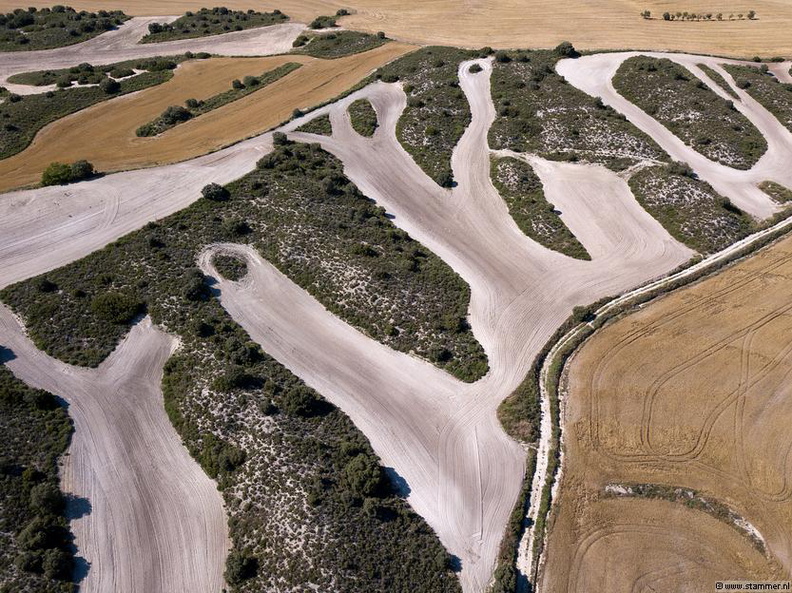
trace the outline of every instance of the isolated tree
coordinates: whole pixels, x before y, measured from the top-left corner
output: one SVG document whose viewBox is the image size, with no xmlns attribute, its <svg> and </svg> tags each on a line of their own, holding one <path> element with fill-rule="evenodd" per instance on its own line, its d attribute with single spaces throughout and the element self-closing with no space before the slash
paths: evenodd
<svg viewBox="0 0 792 593">
<path fill-rule="evenodd" d="M 641 12 L 641 16 L 645 19 L 650 19 L 651 17 L 651 11 L 647 10 Z"/>
<path fill-rule="evenodd" d="M 750 10 L 747 14 L 747 18 L 750 20 L 754 20 L 756 16 L 756 12 L 754 10 Z"/>
<path fill-rule="evenodd" d="M 718 13 L 716 14 L 716 18 L 718 21 L 722 21 L 723 19 L 723 13 Z"/>
<path fill-rule="evenodd" d="M 667 21 L 671 20 L 671 14 L 668 12 L 664 12 L 662 16 L 663 16 L 663 20 Z"/>
</svg>

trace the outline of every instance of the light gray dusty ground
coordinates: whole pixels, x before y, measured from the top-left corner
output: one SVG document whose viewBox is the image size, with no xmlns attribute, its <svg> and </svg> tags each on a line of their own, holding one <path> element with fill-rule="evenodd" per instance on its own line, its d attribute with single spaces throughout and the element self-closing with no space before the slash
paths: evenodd
<svg viewBox="0 0 792 593">
<path fill-rule="evenodd" d="M 4 346 L 12 351 L 14 358 L 7 363 L 14 374 L 33 387 L 44 389 L 66 399 L 76 430 L 61 473 L 63 489 L 91 505 L 71 525 L 78 546 L 77 555 L 92 565 L 80 587 L 82 593 L 162 593 L 185 592 L 217 593 L 222 589 L 225 556 L 230 546 L 223 502 L 214 482 L 208 478 L 181 443 L 164 410 L 160 388 L 163 365 L 176 346 L 174 339 L 153 327 L 148 317 L 136 325 L 111 356 L 96 369 L 72 367 L 41 353 L 24 335 L 23 329 L 8 309 L 0 304 L 0 334 Z M 84 502 L 73 507 L 78 510 L 85 506 Z"/>
<path fill-rule="evenodd" d="M 645 52 L 621 52 L 600 54 L 558 61 L 557 71 L 576 87 L 593 96 L 597 96 L 654 139 L 673 159 L 689 164 L 699 176 L 740 208 L 759 218 L 765 218 L 778 210 L 778 206 L 756 186 L 763 181 L 770 180 L 792 188 L 792 134 L 778 122 L 775 117 L 743 90 L 738 88 L 730 75 L 720 64 L 754 64 L 721 58 L 682 54 L 672 54 Z M 637 55 L 670 59 L 689 69 L 725 100 L 731 100 L 737 109 L 759 129 L 768 143 L 768 150 L 748 172 L 734 169 L 708 159 L 687 145 L 659 122 L 619 94 L 612 85 L 612 78 L 624 60 Z M 706 64 L 721 74 L 738 96 L 736 101 L 713 82 L 698 68 L 698 64 Z"/>
<path fill-rule="evenodd" d="M 100 35 L 83 43 L 56 49 L 26 52 L 0 52 L 0 86 L 4 86 L 13 92 L 29 93 L 34 92 L 44 92 L 44 88 L 9 84 L 7 78 L 15 74 L 34 71 L 63 69 L 85 62 L 98 66 L 135 59 L 182 54 L 189 51 L 194 53 L 205 52 L 226 56 L 263 56 L 291 51 L 293 41 L 306 26 L 299 23 L 288 23 L 230 33 L 222 35 L 157 43 L 138 44 L 139 40 L 148 32 L 148 25 L 153 22 L 171 22 L 178 17 L 166 17 L 134 17 L 115 30 Z"/>
<path fill-rule="evenodd" d="M 467 63 L 460 68 L 461 86 L 472 106 L 473 120 L 452 156 L 458 187 L 447 191 L 433 184 L 398 143 L 394 129 L 407 100 L 399 86 L 376 83 L 283 128 L 295 139 L 318 142 L 344 162 L 346 173 L 359 188 L 394 215 L 394 222 L 450 264 L 471 286 L 470 322 L 488 354 L 492 371 L 477 384 L 462 384 L 430 365 L 384 348 L 339 321 L 254 254 L 248 253 L 253 271 L 250 283 L 220 283 L 222 302 L 265 349 L 341 408 L 363 430 L 382 459 L 409 482 L 411 504 L 438 533 L 444 545 L 461 559 L 464 591 L 483 591 L 491 576 L 498 545 L 521 482 L 525 453 L 504 434 L 496 418 L 497 405 L 521 382 L 536 353 L 575 306 L 621 292 L 672 270 L 692 255 L 639 206 L 621 177 L 599 166 L 549 162 L 524 154 L 545 183 L 548 200 L 561 209 L 563 220 L 593 256 L 592 262 L 576 261 L 537 245 L 520 232 L 490 181 L 487 132 L 495 115 L 489 92 L 490 63 L 482 59 L 483 73 L 469 74 Z M 52 269 L 84 256 L 123 235 L 190 204 L 207 181 L 225 183 L 249 171 L 261 155 L 272 148 L 268 134 L 182 164 L 114 175 L 77 185 L 0 195 L 0 286 Z M 381 123 L 373 138 L 360 137 L 351 127 L 346 107 L 357 98 L 370 97 Z M 335 133 L 330 138 L 292 132 L 306 120 L 329 112 Z M 772 212 L 766 197 L 748 192 L 742 201 L 756 205 L 753 212 Z M 304 315 L 292 314 L 297 305 Z"/>
</svg>

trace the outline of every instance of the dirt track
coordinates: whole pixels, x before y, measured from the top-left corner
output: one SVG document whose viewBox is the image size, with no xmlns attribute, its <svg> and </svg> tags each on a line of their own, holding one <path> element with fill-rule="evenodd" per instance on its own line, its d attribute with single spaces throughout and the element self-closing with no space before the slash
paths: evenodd
<svg viewBox="0 0 792 593">
<path fill-rule="evenodd" d="M 704 590 L 713 580 L 787 579 L 792 571 L 790 491 L 789 388 L 790 324 L 788 291 L 792 239 L 787 239 L 709 280 L 676 292 L 603 329 L 584 346 L 570 365 L 567 417 L 567 463 L 555 525 L 549 541 L 542 591 L 630 590 L 638 585 L 673 590 Z M 658 501 L 606 497 L 603 491 L 608 483 L 655 483 L 694 489 L 729 506 L 757 530 L 768 548 L 768 558 L 756 550 L 747 536 L 725 524 L 715 534 L 716 522 L 706 514 Z M 622 544 L 616 544 L 605 526 L 621 526 Z M 614 545 L 631 545 L 638 560 L 633 562 Z M 665 507 L 664 513 L 683 520 L 658 524 L 655 517 Z M 610 566 L 605 574 L 597 566 Z"/>
<path fill-rule="evenodd" d="M 113 354 L 96 369 L 70 367 L 41 353 L 23 334 L 23 330 L 8 309 L 0 305 L 0 333 L 4 347 L 10 349 L 15 357 L 7 364 L 14 374 L 30 385 L 63 397 L 69 403 L 69 413 L 75 424 L 75 433 L 61 474 L 63 490 L 84 500 L 71 506 L 78 517 L 70 523 L 77 541 L 77 556 L 92 564 L 79 589 L 85 593 L 169 593 L 179 591 L 217 593 L 223 586 L 223 563 L 230 545 L 223 502 L 214 482 L 207 477 L 182 445 L 163 408 L 160 387 L 163 365 L 176 346 L 175 340 L 153 327 L 148 318 L 137 324 Z"/>
<path fill-rule="evenodd" d="M 788 29 L 792 16 L 792 5 L 785 0 L 757 0 L 747 3 L 724 0 L 716 3 L 711 0 L 688 0 L 683 3 L 673 0 L 571 0 L 554 4 L 543 0 L 495 0 L 461 3 L 457 0 L 411 1 L 391 0 L 231 0 L 226 3 L 230 8 L 264 10 L 280 9 L 293 18 L 306 22 L 321 14 L 334 14 L 337 9 L 346 8 L 358 12 L 340 22 L 346 27 L 373 32 L 383 30 L 391 37 L 411 43 L 453 45 L 469 47 L 553 47 L 565 39 L 584 49 L 620 49 L 630 48 L 671 50 L 742 57 L 784 55 L 792 55 L 792 40 Z M 206 6 L 203 0 L 168 0 L 166 10 L 159 0 L 118 0 L 111 5 L 134 15 L 156 15 L 164 10 L 176 14 Z M 660 16 L 666 11 L 723 12 L 726 20 L 721 22 L 664 22 Z M 71 3 L 75 8 L 93 10 L 108 7 L 103 0 L 76 0 Z M 750 9 L 756 10 L 759 17 L 756 21 L 728 21 L 729 14 L 745 13 Z M 0 0 L 0 10 L 7 11 L 20 6 L 13 0 Z M 639 12 L 650 9 L 655 19 L 649 20 L 640 19 Z M 37 0 L 32 5 L 49 6 L 48 0 Z"/>
<path fill-rule="evenodd" d="M 768 143 L 768 149 L 759 161 L 748 171 L 735 170 L 710 160 L 686 145 L 659 122 L 619 94 L 613 87 L 612 79 L 622 62 L 628 58 L 639 54 L 634 52 L 600 54 L 559 61 L 557 71 L 576 87 L 593 96 L 601 97 L 603 101 L 624 115 L 634 124 L 649 135 L 675 160 L 688 163 L 700 177 L 742 209 L 760 218 L 767 217 L 778 209 L 772 200 L 756 186 L 764 180 L 773 180 L 787 187 L 792 187 L 792 134 L 778 123 L 777 119 L 747 93 L 737 87 L 733 79 L 720 65 L 731 61 L 716 58 L 678 54 L 645 53 L 639 55 L 668 58 L 688 68 L 726 101 L 733 99 L 710 80 L 696 64 L 706 64 L 721 74 L 740 99 L 733 101 L 736 108 L 761 131 Z"/>
</svg>

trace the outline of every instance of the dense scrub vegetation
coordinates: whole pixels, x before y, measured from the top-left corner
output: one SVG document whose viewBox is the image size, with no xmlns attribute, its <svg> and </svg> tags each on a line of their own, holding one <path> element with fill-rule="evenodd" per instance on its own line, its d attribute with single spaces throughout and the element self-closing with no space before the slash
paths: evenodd
<svg viewBox="0 0 792 593">
<path fill-rule="evenodd" d="M 100 34 L 115 28 L 129 18 L 121 11 L 111 11 L 101 10 L 96 13 L 84 11 L 77 12 L 71 7 L 57 5 L 50 8 L 20 8 L 6 14 L 0 14 L 0 52 L 41 50 L 65 46 L 85 41 Z"/>
<path fill-rule="evenodd" d="M 393 491 L 368 443 L 345 416 L 261 350 L 219 305 L 193 261 L 204 244 L 222 241 L 249 242 L 285 272 L 347 318 L 372 327 L 372 334 L 396 320 L 388 339 L 416 350 L 431 347 L 455 349 L 451 361 L 476 370 L 476 359 L 466 362 L 457 345 L 479 348 L 462 324 L 469 294 L 459 278 L 391 222 L 342 175 L 342 164 L 314 145 L 294 144 L 277 135 L 275 152 L 263 158 L 257 170 L 226 188 L 209 185 L 195 204 L 71 265 L 6 289 L 1 295 L 23 315 L 37 344 L 70 363 L 96 364 L 111 351 L 134 317 L 146 309 L 156 323 L 179 335 L 184 348 L 166 364 L 163 386 L 166 411 L 194 457 L 219 484 L 229 509 L 234 549 L 225 572 L 235 591 L 290 591 L 310 588 L 350 591 L 459 592 L 458 582 L 449 569 L 451 561 L 431 531 Z M 223 262 L 224 273 L 243 274 L 231 262 Z M 436 329 L 435 322 L 451 324 L 451 329 Z"/>
<path fill-rule="evenodd" d="M 102 101 L 157 85 L 169 80 L 173 76 L 172 69 L 187 57 L 182 56 L 170 58 L 156 58 L 122 63 L 106 67 L 108 72 L 116 68 L 137 68 L 145 72 L 120 81 L 105 78 L 99 86 L 79 88 L 67 88 L 34 95 L 21 96 L 13 94 L 6 94 L 0 106 L 0 159 L 7 158 L 24 150 L 31 142 L 39 130 L 49 123 Z"/>
<path fill-rule="evenodd" d="M 328 113 L 314 118 L 300 127 L 295 131 L 330 136 L 332 133 L 332 125 Z"/>
<path fill-rule="evenodd" d="M 73 559 L 70 550 L 71 539 L 64 513 L 64 499 L 58 485 L 58 459 L 67 449 L 73 429 L 67 412 L 51 394 L 30 388 L 20 381 L 5 367 L 0 364 L 0 430 L 3 436 L 3 446 L 0 452 L 0 593 L 69 593 L 77 589 L 71 582 Z"/>
<path fill-rule="evenodd" d="M 706 182 L 696 179 L 693 173 L 686 167 L 675 163 L 667 166 L 647 167 L 631 177 L 629 185 L 640 204 L 669 231 L 673 237 L 702 254 L 709 254 L 720 250 L 749 234 L 754 230 L 751 218 L 718 193 Z"/>
<path fill-rule="evenodd" d="M 377 114 L 369 100 L 365 99 L 359 99 L 350 104 L 348 111 L 353 129 L 362 136 L 371 137 L 375 132 L 378 126 L 378 121 Z"/>
<path fill-rule="evenodd" d="M 492 78 L 492 97 L 498 114 L 489 132 L 489 144 L 494 149 L 509 149 L 519 152 L 533 153 L 551 160 L 583 161 L 602 164 L 614 170 L 621 170 L 644 159 L 666 160 L 665 154 L 651 139 L 636 128 L 616 111 L 570 85 L 554 70 L 557 59 L 576 55 L 574 48 L 566 43 L 551 51 L 496 52 Z"/>
<path fill-rule="evenodd" d="M 766 65 L 761 69 L 748 66 L 723 65 L 725 69 L 731 74 L 739 88 L 743 89 L 775 116 L 786 128 L 792 131 L 792 84 L 782 83 L 771 74 L 766 71 Z"/>
<path fill-rule="evenodd" d="M 323 15 L 315 18 L 308 26 L 312 29 L 319 29 L 332 28 L 337 26 L 337 21 L 335 17 L 331 16 Z"/>
<path fill-rule="evenodd" d="M 257 76 L 245 76 L 243 80 L 234 80 L 229 90 L 215 95 L 205 100 L 187 99 L 184 106 L 169 106 L 158 118 L 139 127 L 136 132 L 136 136 L 143 137 L 155 136 L 179 124 L 219 108 L 244 97 L 271 84 L 301 67 L 301 64 L 290 62 Z"/>
<path fill-rule="evenodd" d="M 417 163 L 435 182 L 444 187 L 452 187 L 453 175 L 451 168 L 451 153 L 471 121 L 470 109 L 463 92 L 459 87 L 457 68 L 461 61 L 476 57 L 478 53 L 459 49 L 439 47 L 428 47 L 409 54 L 379 69 L 376 74 L 376 78 L 389 82 L 401 81 L 408 98 L 406 107 L 397 127 L 397 137 L 406 150 L 410 153 Z"/>
<path fill-rule="evenodd" d="M 252 244 L 280 270 L 319 299 L 328 309 L 391 347 L 423 356 L 465 380 L 479 379 L 487 370 L 486 356 L 465 321 L 470 291 L 465 283 L 438 258 L 393 225 L 382 210 L 365 197 L 343 175 L 341 163 L 315 145 L 293 144 L 278 136 L 279 147 L 262 159 L 257 170 L 228 186 L 228 194 L 215 199 L 213 193 L 162 224 L 176 227 L 165 234 L 140 231 L 104 250 L 46 278 L 61 288 L 57 291 L 42 291 L 37 280 L 12 286 L 2 293 L 26 318 L 31 335 L 38 346 L 73 364 L 95 365 L 108 355 L 127 328 L 125 323 L 132 315 L 121 315 L 122 321 L 98 317 L 91 309 L 92 302 L 106 293 L 127 295 L 133 313 L 144 303 L 155 318 L 161 318 L 164 295 L 201 292 L 200 275 L 196 276 L 192 260 L 203 245 L 214 242 L 234 241 Z M 158 246 L 162 243 L 179 247 L 175 253 Z"/>
<path fill-rule="evenodd" d="M 196 12 L 189 11 L 172 23 L 153 23 L 149 25 L 149 33 L 141 39 L 140 43 L 152 43 L 209 36 L 248 29 L 268 26 L 287 22 L 290 18 L 277 9 L 269 13 L 250 10 L 232 10 L 225 7 L 201 8 Z"/>
<path fill-rule="evenodd" d="M 493 158 L 491 164 L 491 180 L 508 206 L 510 214 L 520 229 L 529 237 L 548 248 L 578 259 L 591 260 L 590 256 L 583 246 L 563 222 L 553 206 L 545 198 L 542 183 L 529 164 L 524 161 L 509 157 L 505 158 Z"/>
<path fill-rule="evenodd" d="M 767 144 L 761 133 L 751 124 L 749 120 L 735 109 L 732 103 L 720 97 L 686 69 L 670 60 L 637 56 L 624 61 L 614 77 L 613 83 L 618 92 L 660 122 L 687 144 L 708 158 L 728 166 L 739 169 L 750 169 L 767 150 Z"/>
<path fill-rule="evenodd" d="M 380 46 L 388 41 L 383 32 L 377 35 L 353 31 L 337 31 L 328 33 L 304 35 L 298 36 L 293 43 L 294 48 L 293 52 L 308 55 L 319 58 L 325 58 L 329 59 L 342 57 L 370 50 Z"/>
</svg>

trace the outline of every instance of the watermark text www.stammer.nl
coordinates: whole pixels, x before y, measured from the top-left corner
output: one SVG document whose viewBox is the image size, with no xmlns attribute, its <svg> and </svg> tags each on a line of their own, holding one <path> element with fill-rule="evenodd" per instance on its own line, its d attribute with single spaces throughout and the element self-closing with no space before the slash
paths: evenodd
<svg viewBox="0 0 792 593">
<path fill-rule="evenodd" d="M 788 591 L 792 590 L 792 581 L 769 582 L 751 581 L 719 581 L 715 583 L 715 590 L 720 591 Z"/>
</svg>

